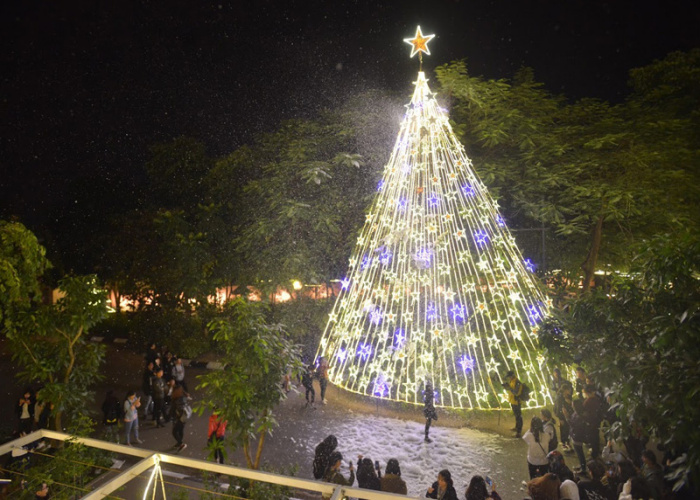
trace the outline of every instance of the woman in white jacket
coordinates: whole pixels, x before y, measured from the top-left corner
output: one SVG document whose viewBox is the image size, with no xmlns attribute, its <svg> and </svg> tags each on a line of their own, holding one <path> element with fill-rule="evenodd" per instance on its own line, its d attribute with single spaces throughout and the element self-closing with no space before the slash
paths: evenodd
<svg viewBox="0 0 700 500">
<path fill-rule="evenodd" d="M 532 417 L 530 429 L 523 435 L 522 439 L 527 443 L 528 447 L 527 459 L 530 479 L 542 476 L 548 472 L 548 462 L 547 458 L 550 436 L 543 429 L 543 421 L 538 417 Z"/>
</svg>

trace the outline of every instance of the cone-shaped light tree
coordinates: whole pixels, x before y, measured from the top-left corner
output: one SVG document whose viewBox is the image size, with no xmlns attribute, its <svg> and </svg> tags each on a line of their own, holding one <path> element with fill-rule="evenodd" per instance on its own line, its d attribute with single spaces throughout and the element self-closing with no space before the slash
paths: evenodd
<svg viewBox="0 0 700 500">
<path fill-rule="evenodd" d="M 512 369 L 531 389 L 530 408 L 551 403 L 545 360 L 537 346 L 538 327 L 551 305 L 534 280 L 532 264 L 524 260 L 484 184 L 477 177 L 468 158 L 450 126 L 446 110 L 440 107 L 430 90 L 424 72 L 420 71 L 391 155 L 349 263 L 349 269 L 319 346 L 317 358 L 326 357 L 330 366 L 330 381 L 347 390 L 375 397 L 421 405 L 425 381 L 432 381 L 437 404 L 449 407 L 490 409 L 508 407 L 506 394 L 501 384 L 505 372 Z M 429 54 L 427 43 L 433 36 L 423 36 L 419 27 L 415 38 L 405 40 L 413 46 L 412 54 Z"/>
</svg>

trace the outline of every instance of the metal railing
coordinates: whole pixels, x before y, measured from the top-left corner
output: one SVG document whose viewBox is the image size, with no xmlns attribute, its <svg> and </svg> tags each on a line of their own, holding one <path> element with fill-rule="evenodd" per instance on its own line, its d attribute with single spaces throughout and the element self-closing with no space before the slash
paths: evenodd
<svg viewBox="0 0 700 500">
<path fill-rule="evenodd" d="M 332 500 L 340 500 L 345 497 L 358 497 L 370 500 L 412 499 L 417 500 L 419 498 L 339 485 L 232 466 L 203 460 L 183 457 L 91 438 L 73 436 L 59 432 L 42 429 L 0 445 L 0 457 L 10 452 L 14 449 L 21 448 L 42 439 L 50 439 L 60 441 L 72 440 L 85 446 L 124 455 L 139 458 L 136 463 L 83 496 L 82 500 L 95 500 L 104 498 L 160 463 L 185 467 L 191 469 L 267 483 L 318 493 Z"/>
</svg>

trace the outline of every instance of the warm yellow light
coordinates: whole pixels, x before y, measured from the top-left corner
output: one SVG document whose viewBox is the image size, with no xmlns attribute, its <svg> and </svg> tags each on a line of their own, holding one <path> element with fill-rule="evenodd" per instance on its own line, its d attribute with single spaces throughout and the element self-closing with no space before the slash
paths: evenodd
<svg viewBox="0 0 700 500">
<path fill-rule="evenodd" d="M 296 280 L 294 281 L 293 282 L 293 286 L 294 290 L 298 290 L 297 291 L 302 289 L 302 284 L 300 281 Z"/>
<path fill-rule="evenodd" d="M 348 275 L 341 280 L 341 289 L 316 353 L 330 361 L 329 380 L 350 392 L 421 405 L 424 383 L 431 380 L 438 406 L 487 409 L 507 408 L 501 383 L 505 370 L 513 370 L 532 390 L 528 408 L 552 404 L 545 361 L 537 344 L 537 326 L 548 313 L 551 303 L 540 289 L 499 212 L 498 204 L 478 177 L 450 125 L 447 112 L 439 106 L 421 70 L 394 147 L 349 263 Z M 408 41 L 416 52 L 427 52 L 428 37 L 418 30 L 415 38 Z"/>
<path fill-rule="evenodd" d="M 420 52 L 427 53 L 425 54 L 430 55 L 429 49 L 427 45 L 432 39 L 435 35 L 424 35 L 422 34 L 420 26 L 418 26 L 414 38 L 408 38 L 404 39 L 404 42 L 412 45 L 411 57 Z"/>
</svg>

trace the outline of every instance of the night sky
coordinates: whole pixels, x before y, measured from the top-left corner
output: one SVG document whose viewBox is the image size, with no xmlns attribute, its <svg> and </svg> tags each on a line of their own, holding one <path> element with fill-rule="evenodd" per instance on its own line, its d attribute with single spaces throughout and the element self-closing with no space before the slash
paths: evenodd
<svg viewBox="0 0 700 500">
<path fill-rule="evenodd" d="M 148 145 L 185 134 L 203 141 L 215 157 L 226 154 L 290 117 L 310 117 L 322 107 L 333 107 L 358 90 L 373 88 L 402 92 L 409 100 L 418 59 L 409 59 L 410 47 L 401 40 L 412 36 L 418 23 L 425 33 L 436 33 L 424 69 L 465 58 L 471 75 L 509 79 L 521 65 L 534 67 L 536 78 L 550 90 L 572 98 L 597 97 L 617 102 L 625 98 L 628 69 L 646 65 L 672 51 L 700 47 L 700 10 L 694 1 L 504 1 L 361 1 L 261 0 L 248 2 L 166 1 L 58 1 L 8 0 L 0 8 L 0 99 L 0 217 L 16 216 L 32 229 L 49 226 L 55 231 L 70 226 L 70 215 L 83 207 L 98 221 L 131 202 L 131 194 L 142 181 L 140 168 L 147 157 Z"/>
</svg>

